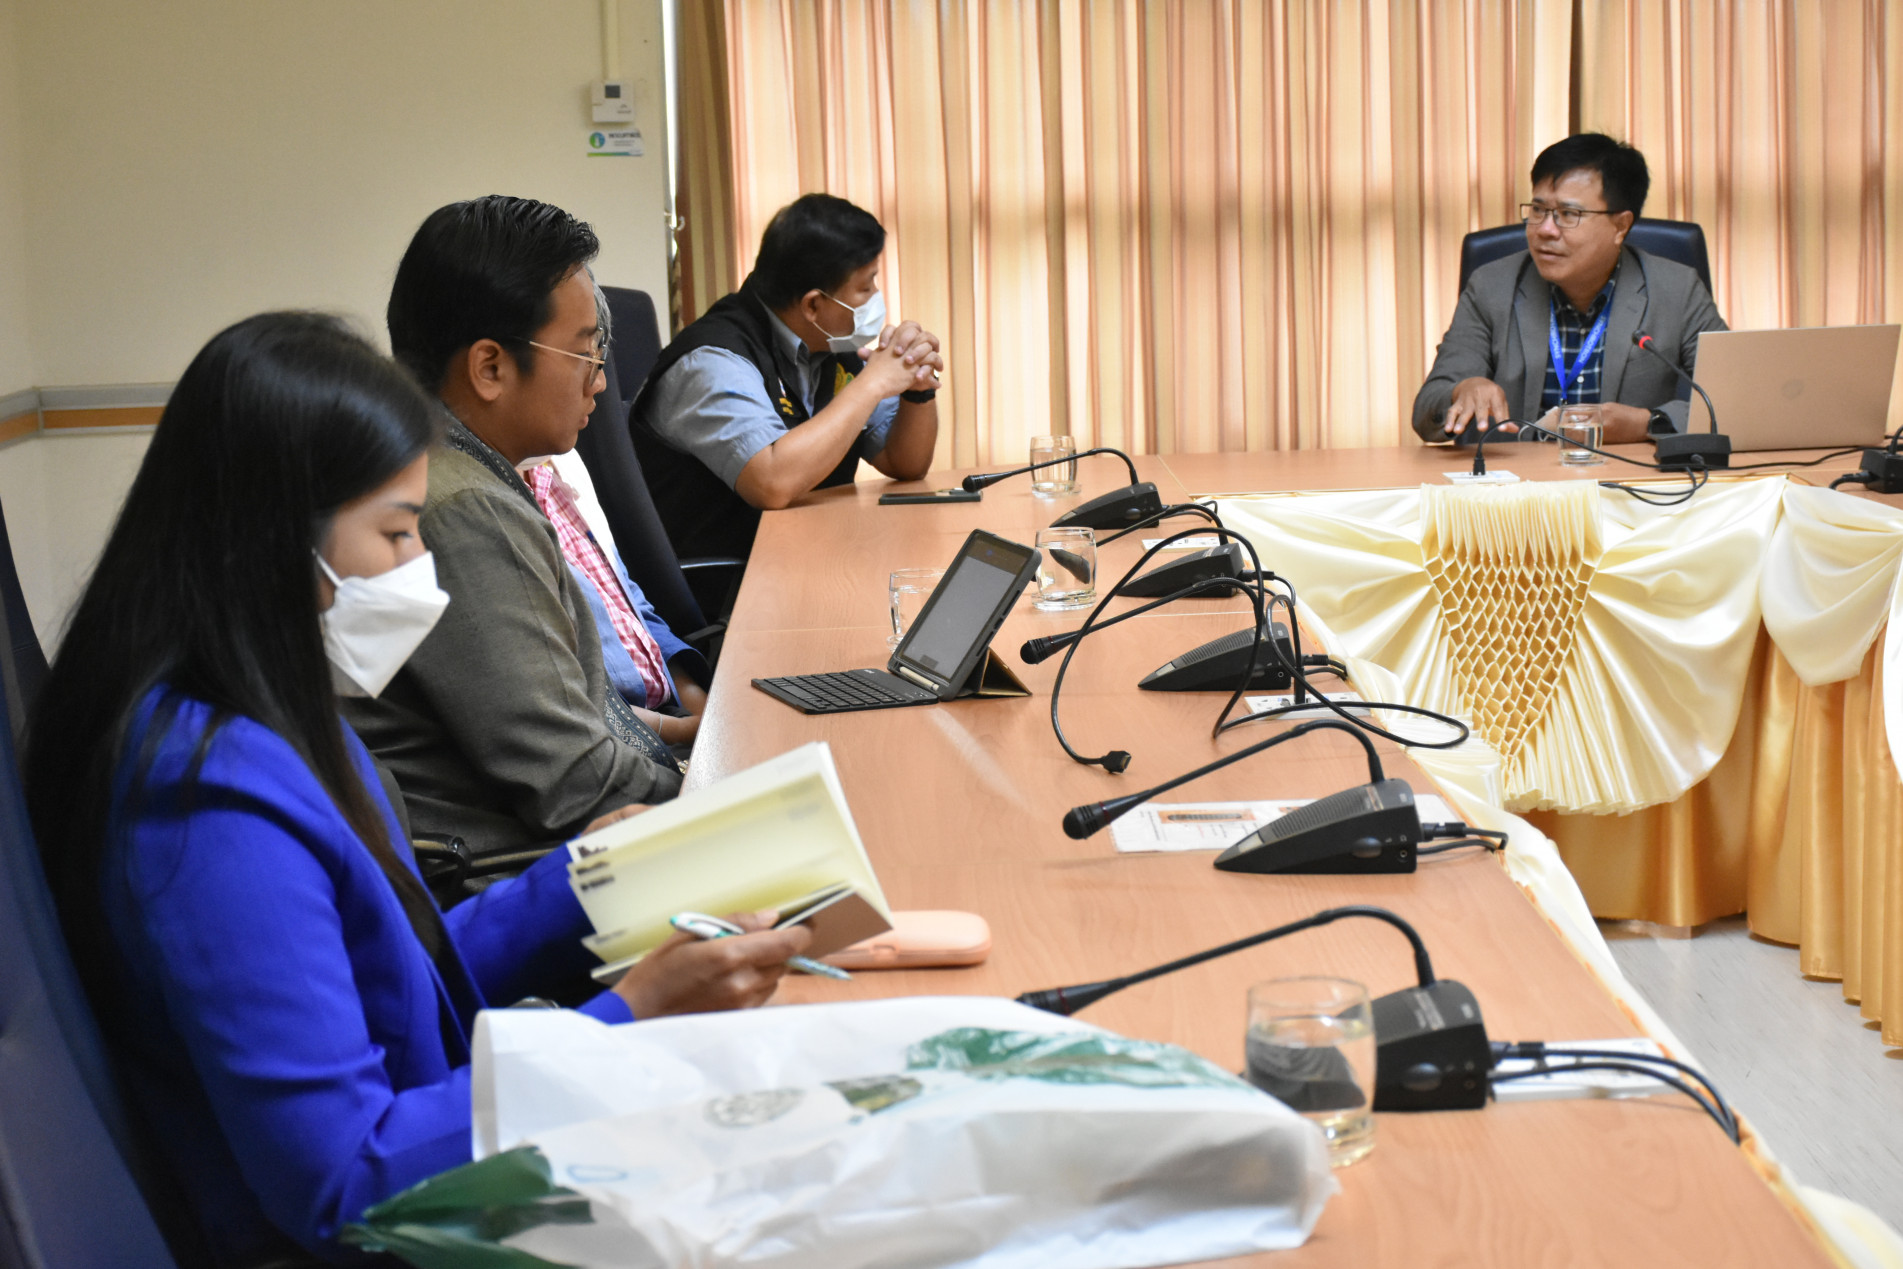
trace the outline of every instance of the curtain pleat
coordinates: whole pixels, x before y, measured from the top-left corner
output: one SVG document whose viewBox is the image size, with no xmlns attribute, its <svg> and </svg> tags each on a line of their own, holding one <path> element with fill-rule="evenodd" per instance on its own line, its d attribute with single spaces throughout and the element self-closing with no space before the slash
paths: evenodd
<svg viewBox="0 0 1903 1269">
<path fill-rule="evenodd" d="M 1714 298 L 1734 330 L 1903 321 L 1902 226 L 1892 225 L 1884 209 L 1896 205 L 1903 176 L 1903 23 L 1883 0 L 1581 0 L 1580 124 L 1626 138 L 1646 153 L 1654 181 L 1648 213 L 1702 224 L 1711 250 Z M 1903 390 L 1892 394 L 1891 429 L 1903 424 Z"/>
<path fill-rule="evenodd" d="M 890 310 L 941 335 L 950 374 L 941 398 L 940 466 L 1018 460 L 1029 436 L 1050 431 L 1146 453 L 1389 444 L 1407 437 L 1406 412 L 1452 309 L 1460 236 L 1509 219 L 1534 152 L 1564 132 L 1572 0 L 1351 0 L 1268 6 L 1249 0 L 970 0 L 712 0 L 694 9 L 723 18 L 732 198 L 724 287 L 738 285 L 770 214 L 801 193 L 823 189 L 868 207 L 892 231 L 882 273 Z M 697 234 L 714 232 L 721 209 L 693 189 Z M 694 256 L 697 304 L 720 292 L 701 285 L 715 261 Z"/>
</svg>

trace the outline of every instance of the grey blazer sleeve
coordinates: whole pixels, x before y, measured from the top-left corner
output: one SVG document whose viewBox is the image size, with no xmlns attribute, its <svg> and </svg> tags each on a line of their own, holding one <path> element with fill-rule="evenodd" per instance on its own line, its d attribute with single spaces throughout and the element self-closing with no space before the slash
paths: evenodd
<svg viewBox="0 0 1903 1269">
<path fill-rule="evenodd" d="M 1686 269 L 1690 286 L 1678 297 L 1677 312 L 1660 313 L 1652 331 L 1654 346 L 1689 376 L 1695 366 L 1698 336 L 1707 331 L 1723 331 L 1728 329 L 1709 292 L 1693 271 Z M 1654 406 L 1669 418 L 1675 431 L 1687 431 L 1690 409 L 1688 397 L 1691 390 L 1673 376 L 1669 400 Z M 1635 350 L 1633 355 L 1651 362 L 1662 375 L 1665 369 L 1643 351 Z"/>
<path fill-rule="evenodd" d="M 1412 414 L 1413 429 L 1426 441 L 1442 441 L 1441 419 L 1450 404 L 1454 388 L 1460 381 L 1472 377 L 1496 378 L 1495 356 L 1496 334 L 1492 320 L 1480 301 L 1472 278 L 1458 300 L 1454 317 L 1438 348 L 1433 366 L 1415 399 Z"/>
<path fill-rule="evenodd" d="M 441 620 L 409 667 L 446 731 L 524 823 L 547 840 L 565 836 L 599 814 L 631 802 L 660 800 L 678 791 L 680 777 L 610 734 L 598 703 L 592 697 L 577 640 L 596 637 L 592 624 L 579 629 L 562 596 L 568 569 L 551 535 L 527 501 L 506 490 L 475 488 L 457 492 L 425 511 L 421 532 L 435 554 L 439 583 L 453 598 Z"/>
</svg>

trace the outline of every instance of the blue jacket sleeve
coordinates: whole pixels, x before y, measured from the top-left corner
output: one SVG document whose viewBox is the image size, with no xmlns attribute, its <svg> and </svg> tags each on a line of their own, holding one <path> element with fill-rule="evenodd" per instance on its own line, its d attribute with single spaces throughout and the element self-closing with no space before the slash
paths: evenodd
<svg viewBox="0 0 1903 1269">
<path fill-rule="evenodd" d="M 516 877 L 501 881 L 451 909 L 444 920 L 468 969 L 488 1001 L 501 1006 L 548 989 L 551 984 L 574 979 L 601 962 L 579 942 L 593 930 L 567 880 L 567 850 L 557 849 Z M 606 993 L 583 1010 L 607 1022 L 625 1022 L 631 1017 L 619 998 Z"/>
</svg>

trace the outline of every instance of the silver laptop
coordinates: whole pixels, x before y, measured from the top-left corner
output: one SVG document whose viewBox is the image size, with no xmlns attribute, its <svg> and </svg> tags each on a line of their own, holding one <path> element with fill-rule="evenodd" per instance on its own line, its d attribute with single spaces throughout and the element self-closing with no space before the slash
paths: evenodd
<svg viewBox="0 0 1903 1269">
<path fill-rule="evenodd" d="M 1899 340 L 1899 325 L 1879 325 L 1704 333 L 1698 340 L 1694 377 L 1710 396 L 1719 419 L 1719 430 L 1730 438 L 1733 452 L 1789 449 L 1875 447 L 1885 439 Z M 1703 432 L 1711 423 L 1703 401 L 1693 395 L 1688 429 Z"/>
</svg>

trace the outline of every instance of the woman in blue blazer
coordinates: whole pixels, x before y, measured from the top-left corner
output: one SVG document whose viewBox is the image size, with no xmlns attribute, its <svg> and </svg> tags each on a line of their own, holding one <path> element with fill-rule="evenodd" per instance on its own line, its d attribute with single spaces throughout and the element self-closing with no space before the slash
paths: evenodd
<svg viewBox="0 0 1903 1269">
<path fill-rule="evenodd" d="M 69 939 L 156 1164 L 180 1191 L 191 1229 L 170 1232 L 184 1260 L 252 1266 L 311 1251 L 346 1259 L 335 1237 L 371 1203 L 470 1158 L 470 1041 L 476 1010 L 534 993 L 586 969 L 586 921 L 567 884 L 562 852 L 443 914 L 429 897 L 363 745 L 339 720 L 334 691 L 377 692 L 426 633 L 445 601 L 416 528 L 440 416 L 407 375 L 332 318 L 267 313 L 215 336 L 180 379 L 55 662 L 28 734 L 27 780 L 35 827 Z M 717 943 L 671 942 L 583 1010 L 604 1021 L 763 1002 L 806 934 L 765 931 Z"/>
</svg>

